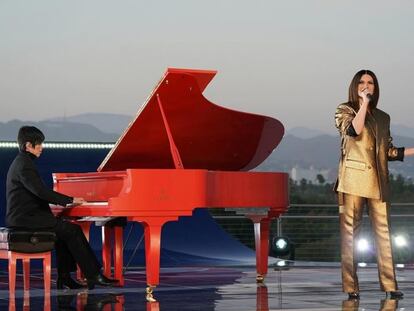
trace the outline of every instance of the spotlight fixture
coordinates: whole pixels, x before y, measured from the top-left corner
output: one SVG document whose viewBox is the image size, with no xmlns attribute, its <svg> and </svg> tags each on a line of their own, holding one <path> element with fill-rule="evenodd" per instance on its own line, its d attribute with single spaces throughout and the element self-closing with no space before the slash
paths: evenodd
<svg viewBox="0 0 414 311">
<path fill-rule="evenodd" d="M 363 253 L 363 252 L 367 252 L 369 249 L 369 244 L 367 239 L 363 238 L 360 238 L 362 239 L 359 239 L 357 243 L 357 247 L 358 251 L 359 251 Z"/>
<path fill-rule="evenodd" d="M 408 263 L 412 261 L 413 256 L 412 249 L 410 246 L 410 242 L 409 237 L 407 234 L 403 234 L 399 233 L 401 234 L 397 234 L 392 237 L 393 241 L 394 251 L 394 261 L 398 264 L 395 266 L 399 269 L 404 269 L 405 267 L 404 263 Z"/>
<path fill-rule="evenodd" d="M 404 236 L 400 235 L 398 235 L 394 237 L 394 240 L 396 247 L 403 248 L 401 247 L 406 247 L 408 245 L 407 240 Z"/>
<path fill-rule="evenodd" d="M 288 264 L 287 263 L 285 260 L 281 260 L 279 261 L 275 264 L 279 267 L 284 267 Z"/>
<path fill-rule="evenodd" d="M 114 144 L 110 143 L 74 143 L 54 142 L 46 142 L 42 144 L 45 149 L 109 149 L 113 148 Z M 18 144 L 16 142 L 4 141 L 0 141 L 0 148 L 18 148 Z"/>
<path fill-rule="evenodd" d="M 274 257 L 280 257 L 289 255 L 289 260 L 294 260 L 294 247 L 293 245 L 287 237 L 275 236 L 272 240 L 271 248 L 271 252 Z"/>
</svg>

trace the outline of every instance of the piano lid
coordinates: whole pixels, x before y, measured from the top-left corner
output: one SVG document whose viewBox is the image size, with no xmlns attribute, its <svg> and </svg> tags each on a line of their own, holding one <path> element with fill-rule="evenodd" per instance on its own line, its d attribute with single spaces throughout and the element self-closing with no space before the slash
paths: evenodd
<svg viewBox="0 0 414 311">
<path fill-rule="evenodd" d="M 159 168 L 164 169 L 177 168 L 177 162 L 173 158 L 172 147 L 176 147 L 182 166 L 187 169 L 200 169 L 233 171 L 253 169 L 265 160 L 277 146 L 283 137 L 284 129 L 282 123 L 273 118 L 223 108 L 208 101 L 202 94 L 205 88 L 215 75 L 217 71 L 168 68 L 164 75 L 139 111 L 136 117 L 129 125 L 97 170 L 104 171 L 122 170 L 134 168 Z"/>
</svg>

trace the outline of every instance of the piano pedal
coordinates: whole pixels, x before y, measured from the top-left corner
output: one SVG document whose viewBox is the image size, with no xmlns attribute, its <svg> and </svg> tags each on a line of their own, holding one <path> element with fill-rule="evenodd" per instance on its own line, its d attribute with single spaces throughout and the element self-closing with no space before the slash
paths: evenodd
<svg viewBox="0 0 414 311">
<path fill-rule="evenodd" d="M 155 287 L 156 286 L 148 286 L 146 289 L 146 300 L 149 302 L 156 302 L 156 300 L 153 296 L 153 291 Z"/>
<path fill-rule="evenodd" d="M 262 275 L 257 275 L 256 280 L 257 283 L 264 283 L 264 276 Z"/>
</svg>

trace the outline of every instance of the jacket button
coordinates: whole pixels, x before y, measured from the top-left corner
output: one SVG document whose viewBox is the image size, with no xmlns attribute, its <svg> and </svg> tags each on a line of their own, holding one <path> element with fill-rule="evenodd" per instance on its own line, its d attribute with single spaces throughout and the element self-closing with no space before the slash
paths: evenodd
<svg viewBox="0 0 414 311">
<path fill-rule="evenodd" d="M 371 169 L 371 166 L 369 164 L 367 168 L 370 169 Z"/>
<path fill-rule="evenodd" d="M 372 151 L 373 149 L 373 147 L 371 147 L 368 149 Z"/>
</svg>

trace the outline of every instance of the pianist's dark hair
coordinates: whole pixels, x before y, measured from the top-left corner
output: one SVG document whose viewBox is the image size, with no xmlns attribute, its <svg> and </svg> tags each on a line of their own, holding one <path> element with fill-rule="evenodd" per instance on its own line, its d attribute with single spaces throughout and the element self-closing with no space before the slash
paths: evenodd
<svg viewBox="0 0 414 311">
<path fill-rule="evenodd" d="M 376 76 L 372 71 L 368 70 L 359 70 L 354 76 L 350 84 L 349 89 L 349 97 L 348 101 L 350 105 L 355 111 L 359 111 L 359 103 L 358 86 L 362 76 L 366 74 L 372 77 L 374 84 L 374 93 L 372 94 L 372 98 L 369 103 L 369 106 L 372 110 L 372 108 L 376 108 L 378 102 L 380 91 L 378 81 Z"/>
<path fill-rule="evenodd" d="M 33 147 L 44 142 L 45 138 L 44 134 L 37 128 L 33 126 L 22 126 L 19 130 L 17 140 L 19 146 L 19 150 L 23 152 L 26 151 L 26 143 L 29 142 Z"/>
</svg>

